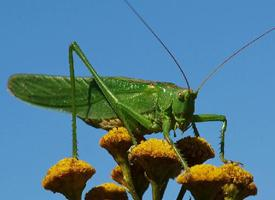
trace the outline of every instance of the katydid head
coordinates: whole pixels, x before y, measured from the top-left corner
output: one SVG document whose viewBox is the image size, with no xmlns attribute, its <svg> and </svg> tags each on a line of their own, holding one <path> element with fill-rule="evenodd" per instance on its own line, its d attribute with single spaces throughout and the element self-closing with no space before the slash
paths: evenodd
<svg viewBox="0 0 275 200">
<path fill-rule="evenodd" d="M 189 117 L 193 115 L 195 107 L 195 100 L 197 96 L 197 92 L 190 89 L 183 89 L 185 90 L 180 90 L 177 94 L 176 92 L 176 96 L 173 100 L 172 106 L 172 110 L 176 120 L 179 121 L 180 121 Z"/>
</svg>

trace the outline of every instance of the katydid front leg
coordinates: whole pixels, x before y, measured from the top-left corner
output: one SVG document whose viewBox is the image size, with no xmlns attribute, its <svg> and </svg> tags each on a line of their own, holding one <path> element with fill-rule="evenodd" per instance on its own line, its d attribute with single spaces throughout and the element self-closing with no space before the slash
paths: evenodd
<svg viewBox="0 0 275 200">
<path fill-rule="evenodd" d="M 227 126 L 227 120 L 225 116 L 224 115 L 208 114 L 203 114 L 199 115 L 193 115 L 192 118 L 192 123 L 198 122 L 202 122 L 219 121 L 223 123 L 222 125 L 220 139 L 221 137 L 220 146 L 220 158 L 222 162 L 227 163 L 228 161 L 229 160 L 225 159 L 224 154 L 225 136 L 225 134 Z"/>
<path fill-rule="evenodd" d="M 166 116 L 163 121 L 162 127 L 163 131 L 163 133 L 164 137 L 167 141 L 172 147 L 177 156 L 180 161 L 181 165 L 182 165 L 183 169 L 187 170 L 188 169 L 188 165 L 186 160 L 185 159 L 181 154 L 179 149 L 176 146 L 170 137 L 169 133 L 171 129 L 171 119 L 167 116 Z"/>
</svg>

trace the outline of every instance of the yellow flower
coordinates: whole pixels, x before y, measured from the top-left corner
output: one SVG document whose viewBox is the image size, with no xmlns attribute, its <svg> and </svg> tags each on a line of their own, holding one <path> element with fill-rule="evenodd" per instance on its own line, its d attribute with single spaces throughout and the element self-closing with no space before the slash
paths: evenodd
<svg viewBox="0 0 275 200">
<path fill-rule="evenodd" d="M 156 139 L 150 139 L 143 142 L 143 141 L 132 149 L 129 155 L 129 158 L 131 162 L 139 164 L 143 168 L 146 173 L 147 177 L 151 180 L 158 183 L 162 183 L 168 179 L 173 178 L 179 174 L 181 167 L 178 159 L 174 151 L 169 143 L 164 140 Z"/>
<path fill-rule="evenodd" d="M 186 189 L 190 190 L 195 199 L 224 199 L 227 197 L 233 197 L 236 199 L 240 200 L 250 195 L 256 195 L 257 189 L 253 181 L 253 176 L 239 166 L 235 164 L 226 164 L 220 167 L 215 166 L 207 164 L 202 164 L 200 165 L 196 165 L 190 168 L 188 171 L 184 172 L 177 177 L 177 182 L 184 185 Z"/>
<path fill-rule="evenodd" d="M 222 191 L 223 189 L 224 198 L 227 197 L 234 197 L 234 199 L 243 199 L 251 195 L 256 195 L 257 193 L 257 188 L 254 182 L 253 181 L 253 177 L 250 173 L 243 169 L 238 165 L 233 163 L 229 163 L 222 166 L 220 168 L 229 176 L 230 180 L 227 184 L 223 186 Z"/>
<path fill-rule="evenodd" d="M 100 142 L 100 146 L 104 148 L 115 158 L 119 156 L 120 157 L 126 157 L 127 159 L 127 151 L 132 145 L 132 141 L 130 136 L 128 133 L 127 129 L 123 127 L 118 127 L 120 128 L 114 128 L 101 138 Z"/>
<path fill-rule="evenodd" d="M 142 197 L 144 193 L 147 189 L 149 185 L 149 182 L 145 176 L 144 171 L 141 167 L 135 164 L 133 165 L 131 165 L 131 172 L 133 179 L 133 184 L 139 196 Z M 121 167 L 118 165 L 112 170 L 111 175 L 112 179 L 116 181 L 118 183 L 122 185 L 127 188 L 129 188 L 127 182 L 125 181 Z"/>
<path fill-rule="evenodd" d="M 111 176 L 113 180 L 122 185 L 126 187 L 127 187 L 127 184 L 124 179 L 122 170 L 121 169 L 119 165 L 117 165 L 111 172 Z"/>
<path fill-rule="evenodd" d="M 246 185 L 252 182 L 253 182 L 253 177 L 250 173 L 243 169 L 237 164 L 232 163 L 228 163 L 228 164 L 223 165 L 220 167 L 224 172 L 228 174 L 228 176 L 232 179 L 229 181 L 235 184 L 242 184 Z"/>
<path fill-rule="evenodd" d="M 187 160 L 188 166 L 190 166 L 190 167 L 197 164 L 201 164 L 207 160 L 214 157 L 215 155 L 215 153 L 213 149 L 209 143 L 203 138 L 199 137 L 191 137 L 189 136 L 177 141 L 176 145 L 186 160 Z"/>
<path fill-rule="evenodd" d="M 56 192 L 63 194 L 67 199 L 72 200 L 80 200 L 82 192 L 85 186 L 88 179 L 90 179 L 95 172 L 95 169 L 90 165 L 84 161 L 79 160 L 75 158 L 65 158 L 60 160 L 57 164 L 53 166 L 48 170 L 47 174 L 43 180 L 42 185 L 45 189 L 50 190 L 55 193 Z"/>
<path fill-rule="evenodd" d="M 124 188 L 113 183 L 106 183 L 101 185 L 100 185 L 91 189 L 85 196 L 85 200 L 127 200 L 128 198 L 126 192 L 126 191 Z"/>
<path fill-rule="evenodd" d="M 128 160 L 128 152 L 129 148 L 133 145 L 132 140 L 126 128 L 122 127 L 118 127 L 120 128 L 114 128 L 101 138 L 100 143 L 101 147 L 105 148 L 113 157 L 115 160 L 120 166 L 123 172 L 123 179 L 127 185 L 128 190 L 134 199 L 139 195 L 141 195 L 141 193 L 138 194 L 134 185 L 134 181 L 132 175 L 130 164 Z"/>
</svg>

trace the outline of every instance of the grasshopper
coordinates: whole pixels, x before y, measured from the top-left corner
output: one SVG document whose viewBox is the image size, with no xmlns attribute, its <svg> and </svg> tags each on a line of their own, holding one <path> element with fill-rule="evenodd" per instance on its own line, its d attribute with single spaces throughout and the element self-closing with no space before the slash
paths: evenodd
<svg viewBox="0 0 275 200">
<path fill-rule="evenodd" d="M 69 47 L 69 57 L 70 77 L 63 76 L 59 76 L 24 74 L 17 74 L 10 77 L 8 84 L 8 88 L 14 95 L 22 100 L 32 104 L 61 111 L 73 113 L 88 124 L 94 127 L 109 130 L 114 127 L 125 126 L 132 138 L 133 144 L 137 144 L 137 138 L 142 135 L 153 133 L 163 132 L 164 138 L 171 144 L 181 163 L 184 169 L 188 168 L 186 161 L 174 144 L 169 134 L 171 130 L 179 129 L 184 132 L 190 127 L 193 128 L 195 135 L 200 135 L 196 127 L 196 123 L 207 122 L 221 122 L 222 124 L 220 135 L 220 158 L 222 162 L 227 162 L 224 156 L 224 146 L 227 123 L 226 116 L 217 114 L 194 114 L 195 110 L 195 101 L 202 86 L 227 62 L 241 51 L 262 37 L 274 30 L 274 27 L 253 40 L 249 42 L 226 59 L 211 72 L 197 90 L 191 90 L 188 81 L 183 71 L 181 70 L 187 84 L 187 88 L 180 87 L 172 83 L 148 81 L 138 79 L 121 77 L 103 77 L 98 74 L 85 55 L 78 44 L 74 41 Z M 74 72 L 74 53 L 78 56 L 90 72 L 93 77 L 75 77 Z M 126 0 L 125 1 L 134 12 L 154 35 L 172 57 L 177 64 L 176 60 L 165 45 L 143 19 Z"/>
</svg>

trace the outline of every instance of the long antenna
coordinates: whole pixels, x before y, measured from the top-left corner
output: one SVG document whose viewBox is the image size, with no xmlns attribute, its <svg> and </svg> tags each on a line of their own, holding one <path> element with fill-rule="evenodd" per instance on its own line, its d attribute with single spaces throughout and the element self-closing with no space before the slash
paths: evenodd
<svg viewBox="0 0 275 200">
<path fill-rule="evenodd" d="M 229 61 L 234 57 L 238 55 L 241 52 L 257 41 L 265 36 L 275 30 L 275 27 L 272 27 L 272 28 L 266 31 L 252 40 L 248 42 L 243 46 L 235 51 L 234 53 L 229 56 L 225 58 L 225 60 L 216 67 L 214 69 L 202 82 L 198 88 L 197 91 L 198 93 L 200 90 L 210 78 L 212 78 L 214 74 L 216 74 L 218 70 L 219 70 Z"/>
<path fill-rule="evenodd" d="M 127 5 L 140 20 L 146 27 L 154 36 L 167 52 L 171 57 L 181 72 L 186 83 L 189 90 L 190 90 L 190 85 L 189 83 L 186 75 L 181 67 L 179 63 L 175 57 L 172 53 L 160 38 L 151 27 L 145 20 L 136 10 L 128 1 L 129 0 L 123 0 Z"/>
</svg>

